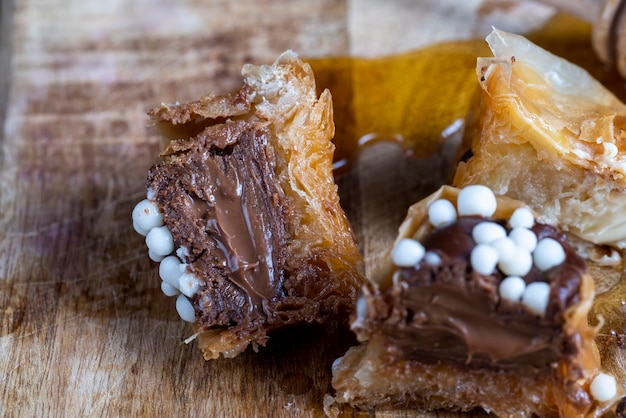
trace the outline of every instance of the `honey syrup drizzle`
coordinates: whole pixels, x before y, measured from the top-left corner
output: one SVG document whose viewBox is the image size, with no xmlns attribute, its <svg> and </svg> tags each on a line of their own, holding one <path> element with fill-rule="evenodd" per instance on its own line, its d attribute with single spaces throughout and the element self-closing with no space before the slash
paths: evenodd
<svg viewBox="0 0 626 418">
<path fill-rule="evenodd" d="M 396 143 L 411 157 L 422 158 L 439 152 L 445 142 L 443 134 L 452 126 L 458 126 L 458 120 L 463 119 L 469 110 L 470 99 L 478 87 L 475 74 L 476 57 L 487 54 L 488 50 L 484 41 L 475 40 L 438 45 L 398 55 L 374 59 L 344 58 L 328 58 L 308 61 L 314 70 L 319 89 L 329 88 L 333 96 L 335 127 L 335 156 L 336 166 L 344 166 L 354 160 L 361 149 L 381 141 L 390 141 Z"/>
<path fill-rule="evenodd" d="M 450 129 L 462 129 L 458 121 L 465 119 L 475 103 L 474 99 L 479 89 L 476 73 L 476 57 L 492 55 L 484 39 L 475 39 L 437 44 L 402 54 L 372 59 L 344 57 L 307 59 L 315 73 L 318 90 L 329 89 L 333 95 L 335 128 L 335 167 L 343 167 L 351 163 L 363 148 L 381 141 L 391 141 L 400 146 L 409 157 L 421 158 L 430 156 L 446 147 Z M 621 99 L 626 102 L 626 89 L 623 80 L 616 71 L 609 69 L 598 60 L 591 46 L 591 25 L 574 17 L 560 14 L 551 19 L 543 28 L 526 36 L 533 42 L 553 53 L 583 67 Z"/>
</svg>

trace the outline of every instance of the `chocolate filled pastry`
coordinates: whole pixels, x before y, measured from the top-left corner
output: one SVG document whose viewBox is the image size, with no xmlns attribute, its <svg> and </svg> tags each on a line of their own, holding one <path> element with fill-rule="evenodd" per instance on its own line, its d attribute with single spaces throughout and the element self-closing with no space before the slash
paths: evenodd
<svg viewBox="0 0 626 418">
<path fill-rule="evenodd" d="M 251 345 L 255 348 L 266 343 L 269 332 L 297 323 L 319 323 L 331 318 L 348 320 L 358 290 L 363 283 L 362 262 L 351 228 L 341 208 L 332 172 L 333 138 L 332 99 L 327 89 L 318 98 L 312 69 L 292 52 L 284 52 L 272 66 L 244 65 L 244 86 L 238 91 L 224 96 L 207 96 L 191 103 L 164 105 L 151 111 L 150 115 L 166 137 L 171 139 L 147 175 L 147 199 L 139 203 L 133 213 L 135 230 L 145 235 L 150 257 L 158 261 L 163 293 L 176 297 L 176 307 L 182 319 L 196 324 L 197 339 L 206 359 L 235 356 Z"/>
<path fill-rule="evenodd" d="M 487 186 L 471 185 L 461 190 L 447 186 L 411 207 L 385 262 L 365 286 L 358 300 L 352 328 L 361 343 L 334 362 L 332 383 L 335 393 L 326 397 L 326 411 L 331 417 L 342 403 L 364 409 L 409 407 L 421 410 L 445 409 L 467 411 L 478 407 L 502 417 L 597 417 L 614 406 L 621 393 L 614 376 L 602 372 L 598 351 L 593 340 L 598 330 L 588 324 L 588 315 L 594 296 L 594 284 L 586 268 L 586 263 L 569 245 L 563 232 L 551 225 L 539 222 L 534 213 L 519 201 L 495 196 Z"/>
<path fill-rule="evenodd" d="M 466 133 L 472 156 L 459 164 L 452 184 L 459 187 L 471 184 L 488 185 L 497 195 L 506 195 L 525 202 L 546 221 L 591 243 L 626 248 L 626 218 L 622 214 L 626 208 L 626 106 L 583 69 L 546 51 L 520 36 L 495 30 L 486 38 L 495 57 L 477 59 L 477 75 L 482 88 L 480 108 Z"/>
</svg>

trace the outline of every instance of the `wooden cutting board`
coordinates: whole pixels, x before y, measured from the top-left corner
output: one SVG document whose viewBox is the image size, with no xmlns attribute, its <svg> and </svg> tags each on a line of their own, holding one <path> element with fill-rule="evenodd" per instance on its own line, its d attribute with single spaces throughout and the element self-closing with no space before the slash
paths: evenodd
<svg viewBox="0 0 626 418">
<path fill-rule="evenodd" d="M 413 125 L 405 119 L 389 123 L 390 107 L 416 102 L 410 95 L 397 103 L 393 89 L 382 80 L 409 80 L 411 91 L 426 90 L 446 98 L 456 91 L 472 92 L 474 56 L 485 47 L 478 42 L 439 46 L 453 39 L 483 37 L 490 15 L 480 2 L 434 1 L 264 0 L 64 1 L 27 0 L 1 3 L 0 113 L 3 123 L 0 159 L 0 416 L 86 416 L 323 417 L 323 396 L 330 391 L 330 364 L 355 342 L 352 334 L 337 324 L 296 328 L 272 336 L 266 348 L 247 352 L 234 359 L 205 362 L 194 343 L 183 343 L 192 330 L 178 319 L 173 302 L 160 292 L 156 264 L 148 259 L 143 239 L 132 230 L 130 214 L 134 204 L 143 198 L 145 175 L 159 150 L 159 138 L 147 124 L 146 111 L 162 102 L 190 100 L 210 91 L 226 92 L 240 85 L 239 69 L 245 62 L 270 63 L 281 51 L 292 48 L 313 63 L 322 87 L 330 87 L 335 97 L 338 149 L 351 163 L 337 175 L 342 202 L 353 224 L 369 271 L 392 241 L 408 206 L 444 182 L 449 156 L 442 145 L 452 140 L 467 109 L 470 94 L 437 106 L 433 96 L 419 99 L 437 111 L 412 110 Z M 390 142 L 366 147 L 357 159 L 353 142 L 370 129 L 376 119 L 392 138 L 404 125 L 414 157 Z M 451 62 L 460 69 L 441 80 L 406 77 L 418 64 L 425 68 L 449 68 Z M 422 415 L 411 411 L 390 411 L 375 416 L 458 416 L 447 411 Z M 355 55 L 392 57 L 374 62 L 345 58 Z M 370 416 L 346 407 L 343 416 Z M 430 150 L 416 159 L 418 142 Z M 543 20 L 552 12 L 538 9 Z M 372 118 L 358 117 L 374 109 Z M 586 45 L 587 37 L 572 40 Z M 465 416 L 485 416 L 479 411 Z"/>
</svg>

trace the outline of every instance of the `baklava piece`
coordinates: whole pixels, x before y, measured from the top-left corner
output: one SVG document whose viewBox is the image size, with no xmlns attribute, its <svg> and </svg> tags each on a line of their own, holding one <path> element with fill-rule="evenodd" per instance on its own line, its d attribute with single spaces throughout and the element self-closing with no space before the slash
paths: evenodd
<svg viewBox="0 0 626 418">
<path fill-rule="evenodd" d="M 482 88 L 480 107 L 466 132 L 468 145 L 472 156 L 465 162 L 460 162 L 452 184 L 459 187 L 471 184 L 484 184 L 499 195 L 506 195 L 526 203 L 547 222 L 588 242 L 620 248 L 626 248 L 626 218 L 622 214 L 626 208 L 626 105 L 583 69 L 542 49 L 521 36 L 495 30 L 486 38 L 495 57 L 477 59 L 477 75 Z"/>
<path fill-rule="evenodd" d="M 225 96 L 207 96 L 191 103 L 164 105 L 151 111 L 150 115 L 166 137 L 171 140 L 147 175 L 147 199 L 139 203 L 133 213 L 134 229 L 145 235 L 150 257 L 159 263 L 162 290 L 166 295 L 176 297 L 176 307 L 182 319 L 195 324 L 199 345 L 206 359 L 236 356 L 248 346 L 264 345 L 271 331 L 298 323 L 319 323 L 331 318 L 347 320 L 355 304 L 356 294 L 363 283 L 362 262 L 351 228 L 340 206 L 332 169 L 334 127 L 330 92 L 325 90 L 318 98 L 312 69 L 289 50 L 269 66 L 244 65 L 244 84 L 240 91 Z"/>
<path fill-rule="evenodd" d="M 481 408 L 502 417 L 598 417 L 613 406 L 622 392 L 614 377 L 601 371 L 598 351 L 594 342 L 597 329 L 588 325 L 588 315 L 594 296 L 594 284 L 586 269 L 586 262 L 575 253 L 560 230 L 538 221 L 531 210 L 516 200 L 495 196 L 488 187 L 473 184 L 461 190 L 447 186 L 411 207 L 384 265 L 364 288 L 358 300 L 352 328 L 361 344 L 352 348 L 332 365 L 334 397 L 326 396 L 326 411 L 332 417 L 343 403 L 366 410 L 408 407 L 423 410 L 445 409 L 463 411 Z"/>
</svg>

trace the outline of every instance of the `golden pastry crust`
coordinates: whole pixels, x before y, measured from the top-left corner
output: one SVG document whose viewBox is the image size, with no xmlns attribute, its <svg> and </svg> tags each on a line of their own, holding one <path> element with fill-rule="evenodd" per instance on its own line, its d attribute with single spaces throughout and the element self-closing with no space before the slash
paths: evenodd
<svg viewBox="0 0 626 418">
<path fill-rule="evenodd" d="M 626 106 L 584 70 L 538 47 L 520 36 L 494 30 L 487 38 L 495 57 L 478 59 L 477 74 L 482 90 L 480 110 L 467 129 L 467 141 L 473 154 L 468 161 L 459 164 L 452 183 L 459 188 L 469 184 L 485 184 L 497 194 L 506 195 L 525 202 L 535 210 L 543 220 L 594 244 L 626 247 L 626 222 L 620 214 L 626 206 Z"/>
<path fill-rule="evenodd" d="M 238 92 L 222 96 L 207 96 L 190 103 L 165 105 L 149 112 L 165 137 L 172 140 L 165 149 L 157 166 L 166 171 L 168 166 L 179 168 L 190 162 L 189 154 L 206 155 L 221 168 L 220 156 L 239 146 L 241 138 L 252 136 L 268 143 L 239 157 L 254 165 L 249 171 L 255 177 L 256 170 L 268 172 L 259 182 L 272 191 L 261 193 L 263 201 L 254 207 L 265 204 L 274 214 L 260 216 L 280 226 L 285 230 L 259 232 L 266 235 L 254 241 L 269 240 L 278 248 L 270 248 L 276 258 L 266 293 L 273 292 L 271 297 L 257 303 L 258 317 L 245 326 L 226 319 L 216 325 L 199 319 L 214 301 L 208 296 L 194 302 L 198 341 L 206 359 L 236 356 L 249 345 L 265 345 L 268 331 L 299 322 L 321 322 L 331 317 L 346 318 L 353 306 L 357 290 L 363 284 L 362 261 L 349 223 L 340 205 L 332 170 L 334 146 L 331 141 L 334 131 L 331 93 L 326 89 L 318 98 L 313 72 L 294 52 L 284 52 L 272 65 L 257 66 L 248 64 L 243 67 L 244 85 Z M 165 224 L 173 231 L 175 246 L 184 245 L 188 237 L 175 234 L 179 217 L 170 207 L 163 190 L 178 181 L 175 175 L 163 180 L 149 180 L 148 190 L 161 183 L 161 195 L 153 190 L 161 208 L 165 213 Z M 217 286 L 225 283 L 230 286 L 232 271 L 223 269 L 207 278 L 202 278 L 199 293 L 208 295 L 212 285 L 223 299 L 237 298 L 237 288 L 221 294 Z M 204 185 L 191 194 L 201 195 Z M 211 197 L 201 204 L 211 207 Z M 243 287 L 255 285 L 243 282 Z"/>
</svg>

